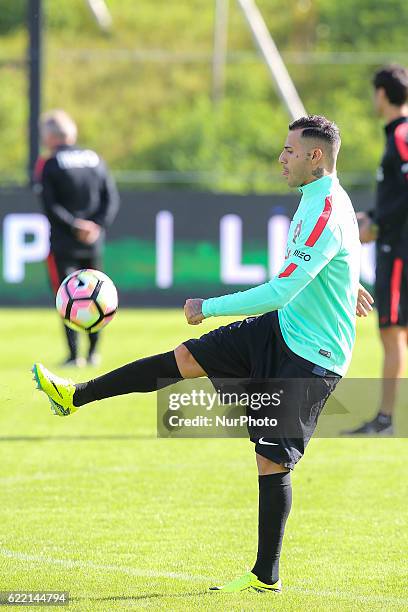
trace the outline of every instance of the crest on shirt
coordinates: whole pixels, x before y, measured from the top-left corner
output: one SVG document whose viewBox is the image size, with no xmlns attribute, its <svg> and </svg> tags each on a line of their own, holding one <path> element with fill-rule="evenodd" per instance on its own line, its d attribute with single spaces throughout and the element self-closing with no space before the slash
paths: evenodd
<svg viewBox="0 0 408 612">
<path fill-rule="evenodd" d="M 300 236 L 302 225 L 302 220 L 300 220 L 296 226 L 293 235 L 293 243 L 296 243 L 297 238 Z"/>
</svg>

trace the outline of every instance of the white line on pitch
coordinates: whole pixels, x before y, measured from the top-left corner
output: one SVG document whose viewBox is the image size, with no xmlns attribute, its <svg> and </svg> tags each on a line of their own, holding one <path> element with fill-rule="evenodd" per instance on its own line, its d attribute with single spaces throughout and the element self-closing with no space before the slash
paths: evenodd
<svg viewBox="0 0 408 612">
<path fill-rule="evenodd" d="M 57 559 L 50 557 L 39 555 L 34 555 L 12 551 L 5 549 L 0 549 L 1 556 L 22 561 L 28 561 L 45 564 L 58 565 L 68 568 L 68 569 L 77 567 L 121 573 L 134 576 L 156 578 L 171 578 L 185 580 L 195 580 L 199 581 L 204 580 L 214 580 L 210 577 L 197 575 L 194 576 L 186 574 L 173 572 L 163 572 L 151 570 L 138 569 L 133 567 L 125 566 L 98 564 L 91 561 L 83 560 Z"/>
</svg>

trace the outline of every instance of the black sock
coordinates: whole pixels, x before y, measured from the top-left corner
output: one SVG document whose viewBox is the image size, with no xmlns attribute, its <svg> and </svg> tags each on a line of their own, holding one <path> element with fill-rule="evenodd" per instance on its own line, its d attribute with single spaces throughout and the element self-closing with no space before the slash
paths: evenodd
<svg viewBox="0 0 408 612">
<path fill-rule="evenodd" d="M 379 424 L 384 425 L 386 425 L 391 424 L 392 420 L 392 415 L 388 415 L 383 413 L 380 411 L 379 412 L 375 418 L 374 420 L 376 420 Z"/>
<path fill-rule="evenodd" d="M 89 356 L 93 355 L 96 351 L 96 347 L 99 339 L 99 333 L 97 332 L 95 333 L 89 334 L 89 350 L 88 354 Z"/>
<path fill-rule="evenodd" d="M 77 349 L 77 345 L 78 333 L 64 325 L 64 329 L 69 349 L 70 357 L 70 359 L 76 359 L 78 350 Z"/>
<path fill-rule="evenodd" d="M 156 355 L 135 361 L 99 377 L 84 383 L 77 384 L 73 399 L 74 405 L 78 407 L 93 401 L 134 392 L 147 392 L 156 390 L 182 379 L 173 351 Z M 164 382 L 158 379 L 171 379 Z"/>
<path fill-rule="evenodd" d="M 292 498 L 291 477 L 289 472 L 259 476 L 258 554 L 256 562 L 252 571 L 261 581 L 267 584 L 274 584 L 279 578 L 279 560 L 286 521 L 291 509 Z"/>
</svg>

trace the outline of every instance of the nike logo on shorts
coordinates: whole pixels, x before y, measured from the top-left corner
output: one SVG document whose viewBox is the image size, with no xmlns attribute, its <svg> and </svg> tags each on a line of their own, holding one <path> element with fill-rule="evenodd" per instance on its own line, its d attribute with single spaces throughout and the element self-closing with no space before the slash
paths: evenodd
<svg viewBox="0 0 408 612">
<path fill-rule="evenodd" d="M 262 445 L 280 445 L 277 443 L 269 442 L 265 441 L 263 437 L 259 439 L 259 443 Z"/>
</svg>

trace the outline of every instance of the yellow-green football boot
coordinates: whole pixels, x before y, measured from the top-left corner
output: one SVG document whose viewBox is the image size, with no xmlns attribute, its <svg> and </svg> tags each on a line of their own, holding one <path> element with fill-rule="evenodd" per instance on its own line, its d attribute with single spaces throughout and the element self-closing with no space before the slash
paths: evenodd
<svg viewBox="0 0 408 612">
<path fill-rule="evenodd" d="M 77 411 L 79 408 L 73 405 L 73 397 L 75 390 L 75 386 L 72 380 L 61 378 L 48 371 L 41 363 L 37 363 L 32 366 L 33 379 L 37 384 L 37 389 L 41 390 L 47 395 L 50 402 L 52 412 L 56 415 L 61 416 L 67 416 Z"/>
<path fill-rule="evenodd" d="M 211 591 L 229 592 L 228 593 L 247 591 L 250 592 L 265 593 L 267 592 L 280 593 L 282 589 L 282 584 L 280 579 L 275 583 L 271 585 L 261 582 L 253 572 L 248 572 L 242 576 L 220 587 L 210 587 Z"/>
</svg>

